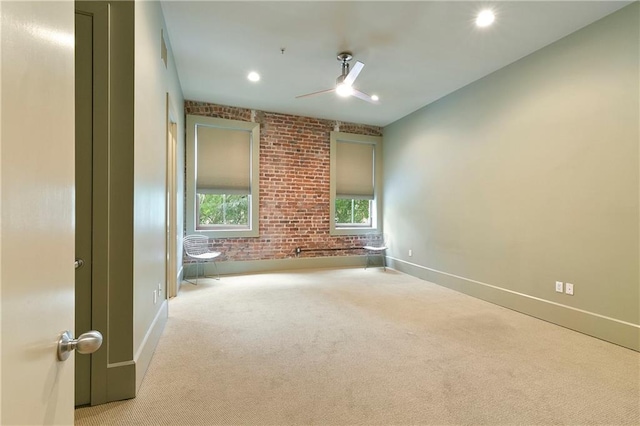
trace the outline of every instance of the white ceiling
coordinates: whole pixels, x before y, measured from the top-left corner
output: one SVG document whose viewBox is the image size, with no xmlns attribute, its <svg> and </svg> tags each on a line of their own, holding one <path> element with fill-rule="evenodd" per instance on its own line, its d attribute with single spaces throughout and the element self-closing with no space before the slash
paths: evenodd
<svg viewBox="0 0 640 426">
<path fill-rule="evenodd" d="M 483 1 L 479 2 L 447 1 L 379 2 L 375 1 L 329 2 L 162 1 L 162 6 L 183 92 L 186 99 L 313 117 L 384 126 L 627 5 L 631 1 Z M 331 93 L 295 100 L 298 95 L 334 87 L 341 68 L 335 56 L 342 50 L 347 50 L 366 65 L 353 86 L 363 91 L 380 96 L 380 103 L 376 105 L 353 98 L 341 98 Z M 491 27 L 477 28 L 474 23 L 476 12 L 488 6 L 495 11 L 496 21 Z M 262 77 L 258 83 L 250 83 L 245 76 L 251 71 L 258 71 Z"/>
</svg>

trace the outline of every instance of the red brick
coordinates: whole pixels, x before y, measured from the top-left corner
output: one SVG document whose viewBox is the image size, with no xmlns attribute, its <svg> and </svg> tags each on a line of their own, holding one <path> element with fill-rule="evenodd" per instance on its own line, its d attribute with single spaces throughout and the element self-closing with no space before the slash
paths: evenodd
<svg viewBox="0 0 640 426">
<path fill-rule="evenodd" d="M 259 238 L 223 238 L 210 240 L 211 247 L 223 253 L 221 261 L 281 259 L 295 256 L 295 248 L 309 249 L 345 248 L 360 247 L 376 236 L 330 236 L 329 231 L 330 132 L 334 129 L 335 121 L 259 111 L 255 111 L 255 119 L 260 125 L 260 199 Z M 185 100 L 185 114 L 189 114 L 244 121 L 251 121 L 251 109 L 226 106 Z M 376 136 L 382 135 L 382 128 L 361 124 L 340 122 L 340 131 L 344 132 Z M 300 257 L 342 256 L 362 254 L 361 249 L 331 251 L 303 252 Z"/>
</svg>

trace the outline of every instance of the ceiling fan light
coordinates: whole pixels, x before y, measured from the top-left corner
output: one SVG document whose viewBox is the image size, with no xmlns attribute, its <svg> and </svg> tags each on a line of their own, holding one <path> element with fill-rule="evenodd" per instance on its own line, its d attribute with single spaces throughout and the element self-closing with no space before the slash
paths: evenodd
<svg viewBox="0 0 640 426">
<path fill-rule="evenodd" d="M 351 96 L 353 92 L 353 88 L 349 85 L 343 83 L 336 85 L 336 92 L 339 96 L 343 97 L 347 97 Z"/>
</svg>

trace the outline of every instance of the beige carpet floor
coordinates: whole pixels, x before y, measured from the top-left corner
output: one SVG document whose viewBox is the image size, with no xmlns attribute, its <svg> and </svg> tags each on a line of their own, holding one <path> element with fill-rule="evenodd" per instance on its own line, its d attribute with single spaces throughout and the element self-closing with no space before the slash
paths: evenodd
<svg viewBox="0 0 640 426">
<path fill-rule="evenodd" d="M 197 287 L 186 284 L 178 297 L 169 303 L 170 317 L 137 399 L 76 410 L 76 425 L 187 425 L 191 424 L 330 425 L 367 425 L 516 424 L 539 425 L 640 424 L 640 354 L 391 270 L 373 269 L 338 269 L 223 277 L 220 281 L 204 280 Z"/>
</svg>

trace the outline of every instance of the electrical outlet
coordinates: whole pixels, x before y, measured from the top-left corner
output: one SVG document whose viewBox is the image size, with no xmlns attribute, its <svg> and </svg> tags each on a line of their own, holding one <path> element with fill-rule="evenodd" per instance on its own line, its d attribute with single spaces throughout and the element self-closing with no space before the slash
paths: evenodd
<svg viewBox="0 0 640 426">
<path fill-rule="evenodd" d="M 408 253 L 409 257 L 412 257 L 412 251 L 410 248 Z"/>
<path fill-rule="evenodd" d="M 569 295 L 574 295 L 574 285 L 571 283 L 566 283 L 565 288 L 565 293 Z"/>
<path fill-rule="evenodd" d="M 555 287 L 555 291 L 561 293 L 563 292 L 563 282 L 557 281 L 556 280 Z"/>
</svg>

